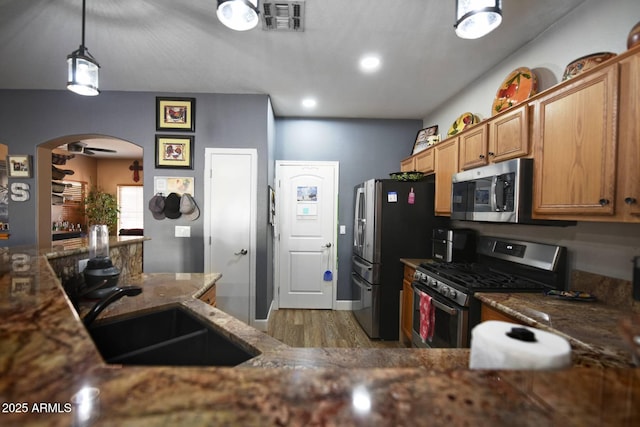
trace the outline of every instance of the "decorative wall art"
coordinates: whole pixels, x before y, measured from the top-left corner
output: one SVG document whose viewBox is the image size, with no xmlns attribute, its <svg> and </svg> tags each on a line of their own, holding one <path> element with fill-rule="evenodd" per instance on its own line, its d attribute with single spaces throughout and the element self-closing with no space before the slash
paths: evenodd
<svg viewBox="0 0 640 427">
<path fill-rule="evenodd" d="M 32 166 L 31 155 L 7 155 L 7 169 L 9 178 L 31 178 L 32 174 Z"/>
<path fill-rule="evenodd" d="M 189 136 L 156 135 L 156 141 L 155 164 L 156 168 L 187 169 L 193 169 L 193 152 L 194 136 Z"/>
<path fill-rule="evenodd" d="M 413 146 L 412 155 L 420 152 L 427 148 L 434 143 L 434 138 L 436 136 L 439 126 L 435 125 L 430 127 L 422 129 L 417 133 L 415 141 Z"/>
<path fill-rule="evenodd" d="M 167 195 L 173 192 L 180 195 L 187 193 L 194 195 L 195 193 L 194 177 L 176 177 L 154 176 L 154 194 L 162 194 Z"/>
<path fill-rule="evenodd" d="M 195 98 L 156 97 L 157 123 L 157 130 L 168 130 L 175 131 L 194 132 L 195 128 Z"/>
</svg>

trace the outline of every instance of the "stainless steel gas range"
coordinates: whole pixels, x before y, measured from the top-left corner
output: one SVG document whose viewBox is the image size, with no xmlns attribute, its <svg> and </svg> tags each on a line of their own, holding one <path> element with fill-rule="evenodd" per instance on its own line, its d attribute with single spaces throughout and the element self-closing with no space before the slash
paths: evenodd
<svg viewBox="0 0 640 427">
<path fill-rule="evenodd" d="M 478 239 L 476 259 L 473 263 L 424 263 L 417 267 L 412 285 L 414 292 L 413 334 L 412 341 L 414 347 L 435 348 L 465 348 L 470 346 L 470 330 L 480 322 L 480 302 L 472 296 L 476 292 L 542 292 L 548 289 L 567 289 L 566 248 L 560 246 L 495 237 L 481 236 Z"/>
</svg>

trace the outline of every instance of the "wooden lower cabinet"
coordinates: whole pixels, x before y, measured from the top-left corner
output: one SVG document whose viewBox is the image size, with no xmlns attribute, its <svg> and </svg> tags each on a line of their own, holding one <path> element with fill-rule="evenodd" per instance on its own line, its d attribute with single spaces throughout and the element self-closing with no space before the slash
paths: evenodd
<svg viewBox="0 0 640 427">
<path fill-rule="evenodd" d="M 401 319 L 401 323 L 402 341 L 411 343 L 412 335 L 413 311 L 413 290 L 411 286 L 415 269 L 416 268 L 406 265 L 404 267 L 402 304 Z"/>
<path fill-rule="evenodd" d="M 209 288 L 199 299 L 210 305 L 215 307 L 216 305 L 216 286 L 215 284 Z"/>
<path fill-rule="evenodd" d="M 509 315 L 497 310 L 494 308 L 484 303 L 481 306 L 481 322 L 492 320 L 502 321 L 507 322 L 519 324 L 523 324 L 521 321 Z"/>
</svg>

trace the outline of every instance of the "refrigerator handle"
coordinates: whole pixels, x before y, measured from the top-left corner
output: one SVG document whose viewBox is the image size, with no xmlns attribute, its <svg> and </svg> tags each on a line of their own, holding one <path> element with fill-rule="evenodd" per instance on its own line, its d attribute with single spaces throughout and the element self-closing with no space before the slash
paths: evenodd
<svg viewBox="0 0 640 427">
<path fill-rule="evenodd" d="M 358 274 L 352 273 L 352 279 L 355 284 L 359 287 L 366 291 L 371 292 L 374 288 L 356 275 Z"/>
<path fill-rule="evenodd" d="M 360 249 L 363 245 L 364 233 L 366 226 L 366 219 L 363 217 L 361 209 L 361 200 L 364 195 L 364 188 L 358 188 L 356 192 L 355 209 L 354 228 L 355 226 L 354 239 L 354 247 Z"/>
<path fill-rule="evenodd" d="M 353 263 L 369 271 L 373 270 L 372 269 L 372 266 L 368 264 L 364 263 L 353 257 L 352 260 Z"/>
</svg>

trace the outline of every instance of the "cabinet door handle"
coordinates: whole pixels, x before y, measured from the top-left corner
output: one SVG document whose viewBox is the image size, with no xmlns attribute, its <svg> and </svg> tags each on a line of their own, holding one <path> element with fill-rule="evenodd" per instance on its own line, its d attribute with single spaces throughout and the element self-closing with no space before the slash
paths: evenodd
<svg viewBox="0 0 640 427">
<path fill-rule="evenodd" d="M 495 154 L 494 152 L 488 152 L 488 155 L 492 157 L 496 155 Z"/>
<path fill-rule="evenodd" d="M 637 199 L 632 197 L 626 197 L 624 200 L 625 203 L 629 205 L 635 204 L 637 201 Z"/>
<path fill-rule="evenodd" d="M 609 204 L 611 202 L 608 199 L 602 198 L 599 200 L 599 204 L 602 206 L 605 206 Z"/>
<path fill-rule="evenodd" d="M 481 154 L 479 156 L 480 159 L 484 159 L 485 157 L 485 155 Z"/>
</svg>

